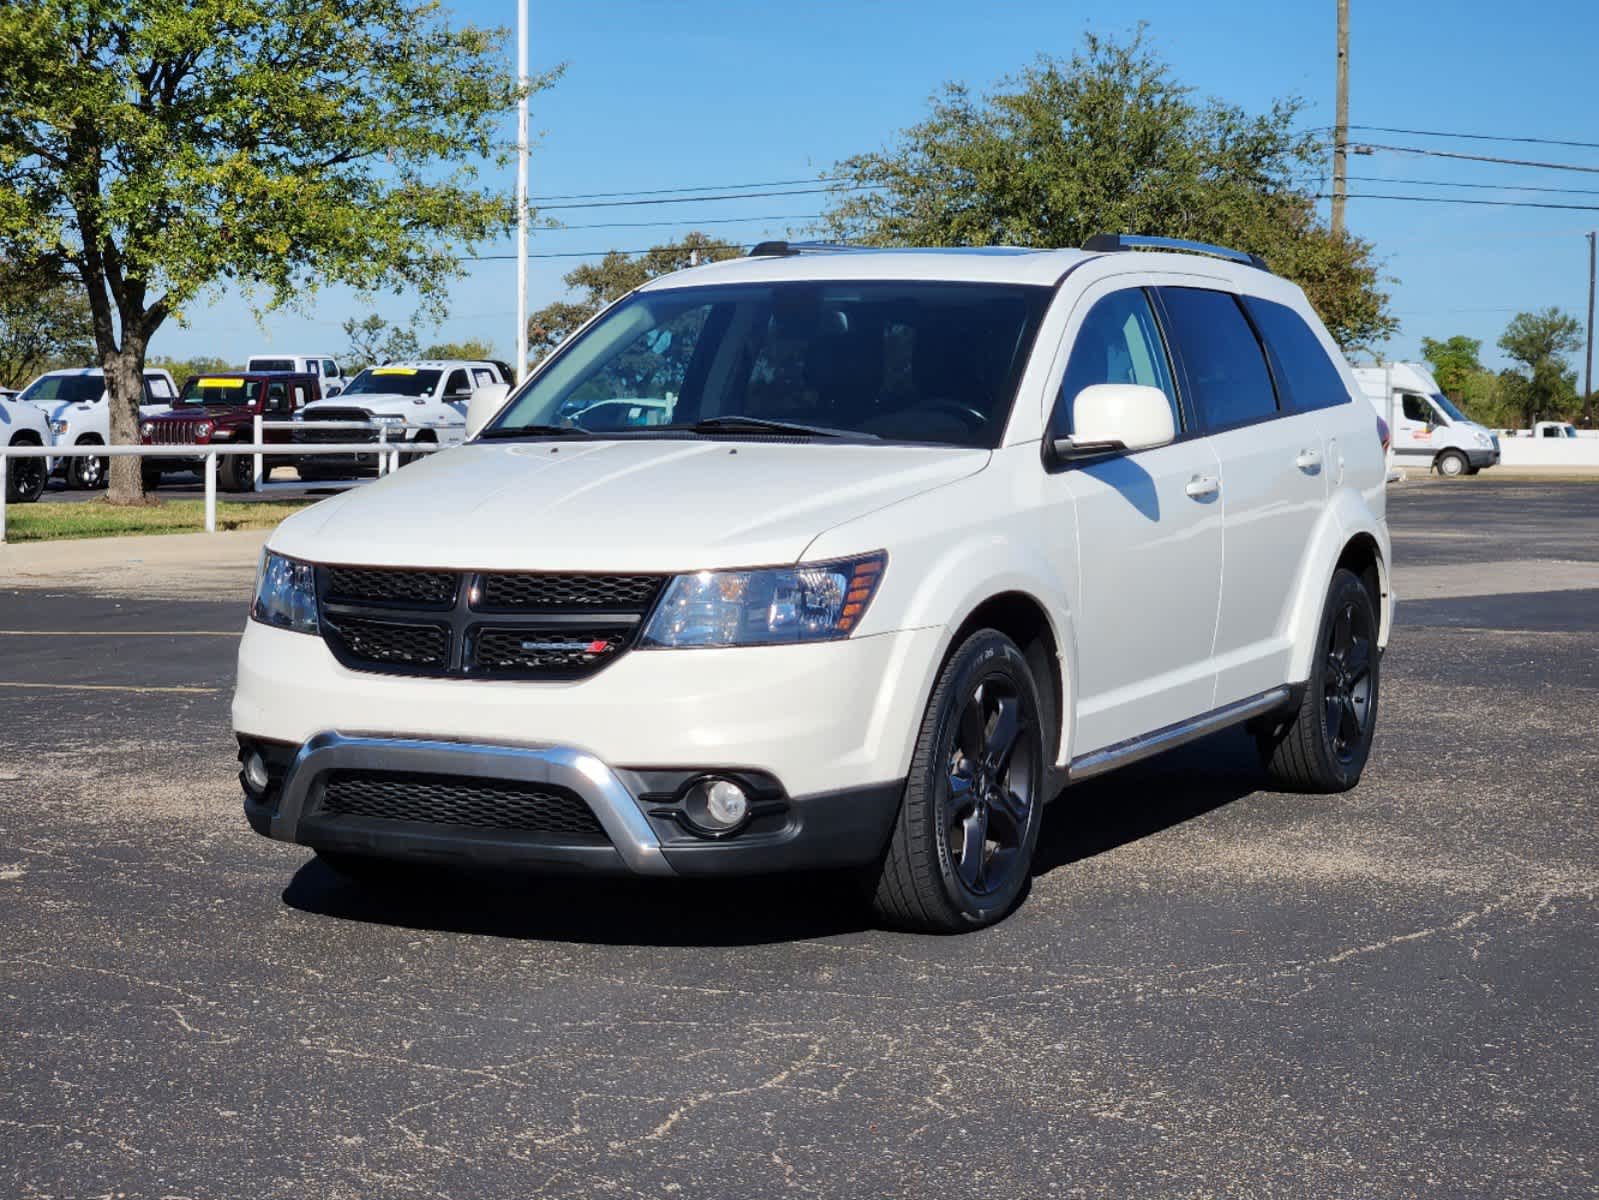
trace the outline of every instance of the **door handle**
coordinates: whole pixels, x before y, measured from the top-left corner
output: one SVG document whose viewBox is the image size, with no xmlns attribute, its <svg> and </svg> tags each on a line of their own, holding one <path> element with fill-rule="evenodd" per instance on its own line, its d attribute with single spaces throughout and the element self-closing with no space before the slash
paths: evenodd
<svg viewBox="0 0 1599 1200">
<path fill-rule="evenodd" d="M 1220 481 L 1218 477 L 1213 475 L 1194 475 L 1185 486 L 1185 491 L 1188 496 L 1195 499 L 1208 499 L 1218 494 L 1220 489 Z"/>
<path fill-rule="evenodd" d="M 1315 449 L 1303 449 L 1298 454 L 1295 461 L 1298 468 L 1308 473 L 1315 473 L 1321 468 L 1323 460 L 1322 452 Z"/>
</svg>

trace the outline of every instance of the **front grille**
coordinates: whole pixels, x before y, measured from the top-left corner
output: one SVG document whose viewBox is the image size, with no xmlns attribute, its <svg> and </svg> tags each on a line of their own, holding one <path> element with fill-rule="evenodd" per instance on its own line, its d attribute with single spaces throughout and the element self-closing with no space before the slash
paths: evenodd
<svg viewBox="0 0 1599 1200">
<path fill-rule="evenodd" d="M 450 608 L 455 601 L 458 576 L 452 572 L 401 570 L 374 568 L 332 567 L 327 570 L 326 596 L 328 600 L 394 604 L 412 604 Z"/>
<path fill-rule="evenodd" d="M 330 643 L 341 643 L 347 657 L 379 667 L 409 667 L 441 671 L 449 665 L 450 631 L 445 626 L 370 620 L 341 614 L 327 616 L 322 623 Z"/>
<path fill-rule="evenodd" d="M 292 433 L 292 441 L 303 444 L 356 444 L 379 441 L 379 431 L 376 425 L 369 424 L 368 428 L 354 429 L 347 428 L 321 429 L 314 428 L 318 422 L 370 422 L 369 413 L 357 408 L 308 408 L 301 415 Z"/>
<path fill-rule="evenodd" d="M 492 627 L 479 630 L 471 638 L 468 669 L 480 674 L 537 672 L 553 675 L 583 674 L 595 669 L 626 648 L 632 637 L 632 631 L 619 631 L 615 628 L 594 628 L 553 625 L 533 627 Z"/>
<path fill-rule="evenodd" d="M 523 611 L 528 610 L 580 610 L 605 609 L 640 613 L 650 606 L 661 585 L 661 577 L 648 575 L 542 574 L 497 574 L 485 574 L 481 581 L 482 607 L 487 610 Z"/>
<path fill-rule="evenodd" d="M 386 567 L 326 566 L 316 569 L 324 637 L 341 662 L 353 669 L 387 673 L 532 679 L 575 679 L 601 669 L 631 649 L 664 584 L 664 576 L 638 574 L 466 572 Z"/>
<path fill-rule="evenodd" d="M 186 419 L 180 420 L 158 420 L 152 422 L 151 443 L 158 445 L 192 445 L 197 443 L 199 421 Z"/>
<path fill-rule="evenodd" d="M 602 827 L 587 804 L 573 791 L 547 784 L 531 784 L 448 775 L 369 771 L 335 771 L 326 776 L 320 810 L 328 814 L 385 820 L 537 833 L 598 842 L 607 841 Z"/>
</svg>

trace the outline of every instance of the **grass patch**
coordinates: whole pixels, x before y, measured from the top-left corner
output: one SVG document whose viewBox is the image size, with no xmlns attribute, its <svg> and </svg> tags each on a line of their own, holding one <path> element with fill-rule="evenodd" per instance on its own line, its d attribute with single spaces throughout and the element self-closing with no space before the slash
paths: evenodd
<svg viewBox="0 0 1599 1200">
<path fill-rule="evenodd" d="M 59 539 L 199 532 L 204 528 L 204 500 L 170 500 L 144 507 L 113 506 L 101 499 L 75 503 L 40 503 L 7 506 L 6 538 L 13 543 Z M 316 501 L 307 499 L 278 502 L 233 502 L 218 500 L 216 506 L 216 529 L 221 530 L 269 529 L 291 514 Z"/>
</svg>

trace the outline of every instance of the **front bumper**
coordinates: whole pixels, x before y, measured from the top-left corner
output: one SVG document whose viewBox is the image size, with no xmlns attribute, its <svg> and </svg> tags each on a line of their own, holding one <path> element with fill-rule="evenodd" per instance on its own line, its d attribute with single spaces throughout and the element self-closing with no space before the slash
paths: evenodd
<svg viewBox="0 0 1599 1200">
<path fill-rule="evenodd" d="M 1500 461 L 1500 452 L 1497 446 L 1486 449 L 1468 449 L 1466 453 L 1469 465 L 1472 469 L 1476 470 L 1497 465 Z"/>
<path fill-rule="evenodd" d="M 717 771 L 742 780 L 755 800 L 749 821 L 737 831 L 713 838 L 691 831 L 682 820 L 673 789 L 700 772 L 618 770 L 587 753 L 567 747 L 520 747 L 323 733 L 297 749 L 241 738 L 242 755 L 260 751 L 272 765 L 269 788 L 257 795 L 246 785 L 245 814 L 256 833 L 322 850 L 445 864 L 654 876 L 759 874 L 779 870 L 858 865 L 877 856 L 887 840 L 903 786 L 900 782 L 811 797 L 788 797 L 776 781 L 759 773 Z M 534 785 L 579 798 L 599 824 L 595 831 L 511 829 L 352 814 L 326 802 L 330 779 L 364 774 L 384 779 L 389 787 L 415 786 Z"/>
</svg>

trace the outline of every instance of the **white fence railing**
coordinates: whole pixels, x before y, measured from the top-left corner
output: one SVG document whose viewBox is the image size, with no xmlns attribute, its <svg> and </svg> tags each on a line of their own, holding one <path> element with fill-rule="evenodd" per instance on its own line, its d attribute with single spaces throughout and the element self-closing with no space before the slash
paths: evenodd
<svg viewBox="0 0 1599 1200">
<path fill-rule="evenodd" d="M 402 448 L 380 436 L 380 442 L 337 444 L 261 443 L 258 433 L 254 442 L 247 444 L 209 444 L 143 445 L 10 446 L 0 447 L 0 544 L 6 541 L 6 506 L 9 462 L 16 459 L 106 458 L 117 457 L 203 459 L 205 532 L 216 531 L 217 457 L 253 456 L 254 490 L 279 489 L 304 490 L 306 483 L 269 483 L 263 479 L 263 457 L 291 457 L 296 459 L 321 455 L 379 455 L 379 473 L 397 468 Z M 437 443 L 405 443 L 403 451 L 406 455 L 435 452 L 447 448 Z M 357 486 L 368 480 L 350 479 L 315 483 L 312 487 L 333 489 Z M 356 422 L 318 422 L 319 427 L 371 428 Z M 269 428 L 290 423 L 266 423 Z"/>
</svg>

